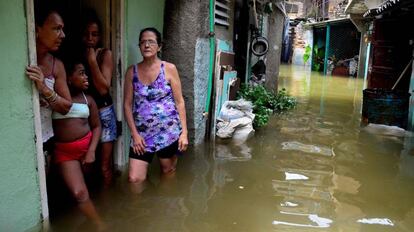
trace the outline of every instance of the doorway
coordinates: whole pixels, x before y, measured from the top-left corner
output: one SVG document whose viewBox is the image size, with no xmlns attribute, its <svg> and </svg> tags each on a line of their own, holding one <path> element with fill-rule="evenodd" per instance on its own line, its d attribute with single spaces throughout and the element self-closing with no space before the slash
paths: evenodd
<svg viewBox="0 0 414 232">
<path fill-rule="evenodd" d="M 28 20 L 29 56 L 32 64 L 36 64 L 36 48 L 35 43 L 34 16 L 35 8 L 44 4 L 49 4 L 61 14 L 65 24 L 64 30 L 66 37 L 59 51 L 55 55 L 61 59 L 66 53 L 76 46 L 77 39 L 80 32 L 80 15 L 87 9 L 93 9 L 101 21 L 102 25 L 102 36 L 103 46 L 112 50 L 114 62 L 114 68 L 111 93 L 113 99 L 118 121 L 122 121 L 123 116 L 122 107 L 122 78 L 125 72 L 123 54 L 123 43 L 121 36 L 124 32 L 124 0 L 48 0 L 28 0 L 26 3 L 26 13 Z M 43 156 L 43 146 L 41 142 L 36 141 L 40 191 L 41 193 L 42 218 L 46 220 L 49 216 L 50 198 L 47 193 L 46 186 L 46 177 L 45 160 Z M 118 137 L 114 147 L 114 158 L 115 168 L 120 167 L 126 164 L 126 160 L 123 147 L 123 135 Z M 40 115 L 38 108 L 39 101 L 34 100 L 35 108 L 35 122 L 39 121 Z M 41 132 L 36 127 L 36 137 L 41 137 Z M 32 95 L 37 95 L 36 91 Z M 38 100 L 38 96 L 33 98 Z"/>
</svg>

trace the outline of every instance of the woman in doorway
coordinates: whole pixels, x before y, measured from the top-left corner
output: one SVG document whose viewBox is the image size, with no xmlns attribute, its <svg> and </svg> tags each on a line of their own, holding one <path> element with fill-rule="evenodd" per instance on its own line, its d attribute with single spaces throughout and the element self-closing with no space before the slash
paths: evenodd
<svg viewBox="0 0 414 232">
<path fill-rule="evenodd" d="M 176 68 L 174 64 L 159 60 L 157 55 L 161 48 L 161 34 L 156 28 L 144 28 L 139 35 L 139 48 L 143 59 L 140 63 L 130 66 L 126 74 L 124 89 L 124 105 L 125 117 L 131 132 L 131 141 L 129 158 L 129 181 L 137 183 L 143 182 L 146 178 L 149 165 L 153 159 L 154 155 L 158 156 L 163 174 L 175 173 L 177 161 L 177 152 L 186 150 L 188 145 L 185 105 L 182 93 L 180 79 Z"/>
<path fill-rule="evenodd" d="M 37 66 L 30 66 L 26 68 L 26 73 L 29 79 L 33 80 L 40 94 L 40 110 L 42 133 L 43 148 L 48 162 L 52 151 L 53 151 L 53 139 L 52 114 L 52 110 L 64 114 L 68 112 L 72 104 L 69 90 L 66 81 L 66 74 L 63 63 L 50 53 L 58 50 L 65 36 L 63 31 L 64 23 L 59 13 L 53 9 L 37 8 L 35 14 L 36 38 Z"/>
<path fill-rule="evenodd" d="M 101 36 L 102 30 L 100 21 L 95 12 L 91 10 L 87 10 L 84 18 L 82 34 L 82 43 L 84 62 L 86 65 L 86 71 L 89 77 L 90 86 L 89 91 L 98 106 L 102 129 L 100 140 L 99 154 L 101 171 L 105 186 L 108 186 L 112 182 L 113 176 L 113 146 L 117 136 L 117 132 L 116 117 L 112 98 L 109 92 L 111 86 L 113 69 L 114 67 L 112 53 L 110 50 L 101 46 Z"/>
</svg>

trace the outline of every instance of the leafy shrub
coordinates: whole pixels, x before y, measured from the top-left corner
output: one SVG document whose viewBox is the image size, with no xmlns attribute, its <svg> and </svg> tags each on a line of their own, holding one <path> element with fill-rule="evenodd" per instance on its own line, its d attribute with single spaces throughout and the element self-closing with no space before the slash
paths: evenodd
<svg viewBox="0 0 414 232">
<path fill-rule="evenodd" d="M 267 124 L 270 116 L 274 113 L 280 113 L 287 110 L 291 109 L 295 107 L 297 103 L 296 99 L 288 95 L 284 88 L 276 93 L 266 90 L 262 85 L 252 86 L 246 85 L 242 85 L 242 86 L 238 93 L 239 98 L 243 98 L 252 102 L 254 107 L 253 108 L 253 113 L 255 114 L 255 118 L 253 122 L 253 127 L 257 128 L 261 127 Z"/>
<path fill-rule="evenodd" d="M 313 61 L 313 65 L 312 70 L 315 71 L 321 71 L 321 68 L 323 68 L 325 56 L 325 47 L 319 48 L 316 44 L 314 48 Z"/>
<path fill-rule="evenodd" d="M 306 64 L 310 57 L 311 57 L 312 49 L 310 45 L 308 45 L 310 44 L 306 45 L 305 50 L 303 57 L 303 62 Z"/>
</svg>

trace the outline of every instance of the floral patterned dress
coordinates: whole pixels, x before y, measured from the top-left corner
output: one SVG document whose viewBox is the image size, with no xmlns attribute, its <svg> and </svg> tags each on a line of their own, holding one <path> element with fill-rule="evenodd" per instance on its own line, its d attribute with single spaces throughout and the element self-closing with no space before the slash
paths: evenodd
<svg viewBox="0 0 414 232">
<path fill-rule="evenodd" d="M 148 85 L 145 85 L 140 82 L 138 76 L 138 65 L 133 66 L 133 115 L 136 127 L 140 135 L 144 138 L 146 145 L 145 152 L 155 152 L 170 145 L 178 140 L 181 133 L 181 124 L 170 84 L 165 77 L 164 61 L 161 64 L 160 72 L 155 81 Z M 131 138 L 131 147 L 133 142 Z"/>
</svg>

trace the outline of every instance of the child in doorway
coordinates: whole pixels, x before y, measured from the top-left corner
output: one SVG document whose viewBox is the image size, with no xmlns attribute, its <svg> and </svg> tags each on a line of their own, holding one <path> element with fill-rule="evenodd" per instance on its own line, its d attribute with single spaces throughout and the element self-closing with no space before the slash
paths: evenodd
<svg viewBox="0 0 414 232">
<path fill-rule="evenodd" d="M 101 128 L 98 111 L 96 104 L 92 97 L 83 93 L 87 89 L 89 84 L 83 64 L 77 61 L 65 62 L 65 68 L 68 75 L 67 80 L 71 95 L 73 104 L 68 113 L 64 115 L 55 111 L 52 115 L 54 132 L 56 141 L 54 152 L 54 162 L 56 163 L 65 183 L 78 203 L 80 210 L 97 225 L 98 228 L 102 228 L 103 224 L 90 199 L 88 190 L 86 186 L 81 166 L 89 164 L 95 161 L 95 150 L 99 141 L 101 132 Z"/>
</svg>

